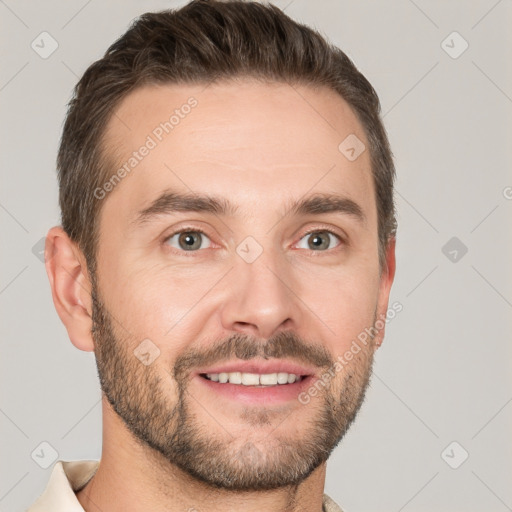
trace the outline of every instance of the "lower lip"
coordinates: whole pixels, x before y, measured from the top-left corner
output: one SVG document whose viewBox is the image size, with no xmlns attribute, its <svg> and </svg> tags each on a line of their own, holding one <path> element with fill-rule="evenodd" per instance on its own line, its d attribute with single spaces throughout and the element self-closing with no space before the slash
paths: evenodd
<svg viewBox="0 0 512 512">
<path fill-rule="evenodd" d="M 280 404 L 296 400 L 298 401 L 299 394 L 312 385 L 313 376 L 307 376 L 300 381 L 295 383 L 261 387 L 249 386 L 227 383 L 221 383 L 209 380 L 197 374 L 198 380 L 211 391 L 219 395 L 241 402 L 248 404 L 259 404 L 263 405 Z"/>
</svg>

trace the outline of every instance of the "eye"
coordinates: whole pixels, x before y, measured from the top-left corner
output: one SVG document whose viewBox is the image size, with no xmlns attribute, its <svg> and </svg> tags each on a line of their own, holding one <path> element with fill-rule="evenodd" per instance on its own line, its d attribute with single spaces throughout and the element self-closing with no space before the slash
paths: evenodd
<svg viewBox="0 0 512 512">
<path fill-rule="evenodd" d="M 176 249 L 180 249 L 184 251 L 196 251 L 199 249 L 204 249 L 211 246 L 211 241 L 205 233 L 199 230 L 190 230 L 186 231 L 180 231 L 170 235 L 164 242 Z M 203 243 L 205 238 L 207 240 L 206 245 Z"/>
<path fill-rule="evenodd" d="M 298 245 L 299 248 L 307 249 L 317 251 L 324 251 L 332 247 L 329 246 L 333 240 L 338 240 L 341 244 L 341 238 L 336 234 L 326 230 L 316 230 L 308 233 L 302 238 Z"/>
</svg>

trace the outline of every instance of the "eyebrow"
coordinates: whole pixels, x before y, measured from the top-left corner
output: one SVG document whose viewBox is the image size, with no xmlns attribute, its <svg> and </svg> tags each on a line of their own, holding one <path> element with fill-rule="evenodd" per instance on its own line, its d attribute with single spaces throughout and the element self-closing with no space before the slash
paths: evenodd
<svg viewBox="0 0 512 512">
<path fill-rule="evenodd" d="M 138 213 L 133 221 L 135 225 L 145 224 L 157 217 L 180 212 L 190 212 L 207 213 L 224 216 L 235 216 L 240 209 L 226 198 L 192 193 L 180 193 L 172 191 L 164 191 L 161 195 Z M 291 214 L 300 216 L 309 215 L 317 215 L 329 213 L 336 213 L 349 216 L 362 224 L 366 224 L 366 217 L 361 207 L 352 199 L 335 194 L 318 193 L 305 198 L 289 201 L 285 210 L 284 216 Z"/>
</svg>

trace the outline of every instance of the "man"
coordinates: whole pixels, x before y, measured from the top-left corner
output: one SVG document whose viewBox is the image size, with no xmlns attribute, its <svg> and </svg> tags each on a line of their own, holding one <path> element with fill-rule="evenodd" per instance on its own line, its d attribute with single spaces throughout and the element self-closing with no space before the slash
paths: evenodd
<svg viewBox="0 0 512 512">
<path fill-rule="evenodd" d="M 341 511 L 324 492 L 326 461 L 352 423 L 364 399 L 376 348 L 382 343 L 389 295 L 395 271 L 394 167 L 375 92 L 342 51 L 326 43 L 317 32 L 296 23 L 274 6 L 248 2 L 194 1 L 178 10 L 144 15 L 87 70 L 77 86 L 66 119 L 58 159 L 62 227 L 52 227 L 47 236 L 46 261 L 55 307 L 75 347 L 95 353 L 103 397 L 103 443 L 101 461 L 57 461 L 46 490 L 29 511 L 139 512 L 144 511 Z"/>
</svg>

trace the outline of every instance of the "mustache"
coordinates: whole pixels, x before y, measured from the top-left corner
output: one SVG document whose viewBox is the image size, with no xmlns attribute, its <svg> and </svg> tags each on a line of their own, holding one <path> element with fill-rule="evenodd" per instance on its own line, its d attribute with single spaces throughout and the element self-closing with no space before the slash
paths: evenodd
<svg viewBox="0 0 512 512">
<path fill-rule="evenodd" d="M 174 376 L 177 381 L 184 380 L 193 368 L 200 366 L 212 366 L 219 363 L 235 359 L 249 360 L 260 357 L 267 359 L 278 359 L 291 358 L 304 364 L 316 366 L 321 369 L 328 368 L 334 364 L 334 359 L 325 347 L 320 344 L 308 343 L 292 331 L 281 331 L 264 343 L 247 334 L 237 333 L 224 340 L 213 343 L 207 350 L 191 349 L 177 358 L 174 368 Z"/>
</svg>

